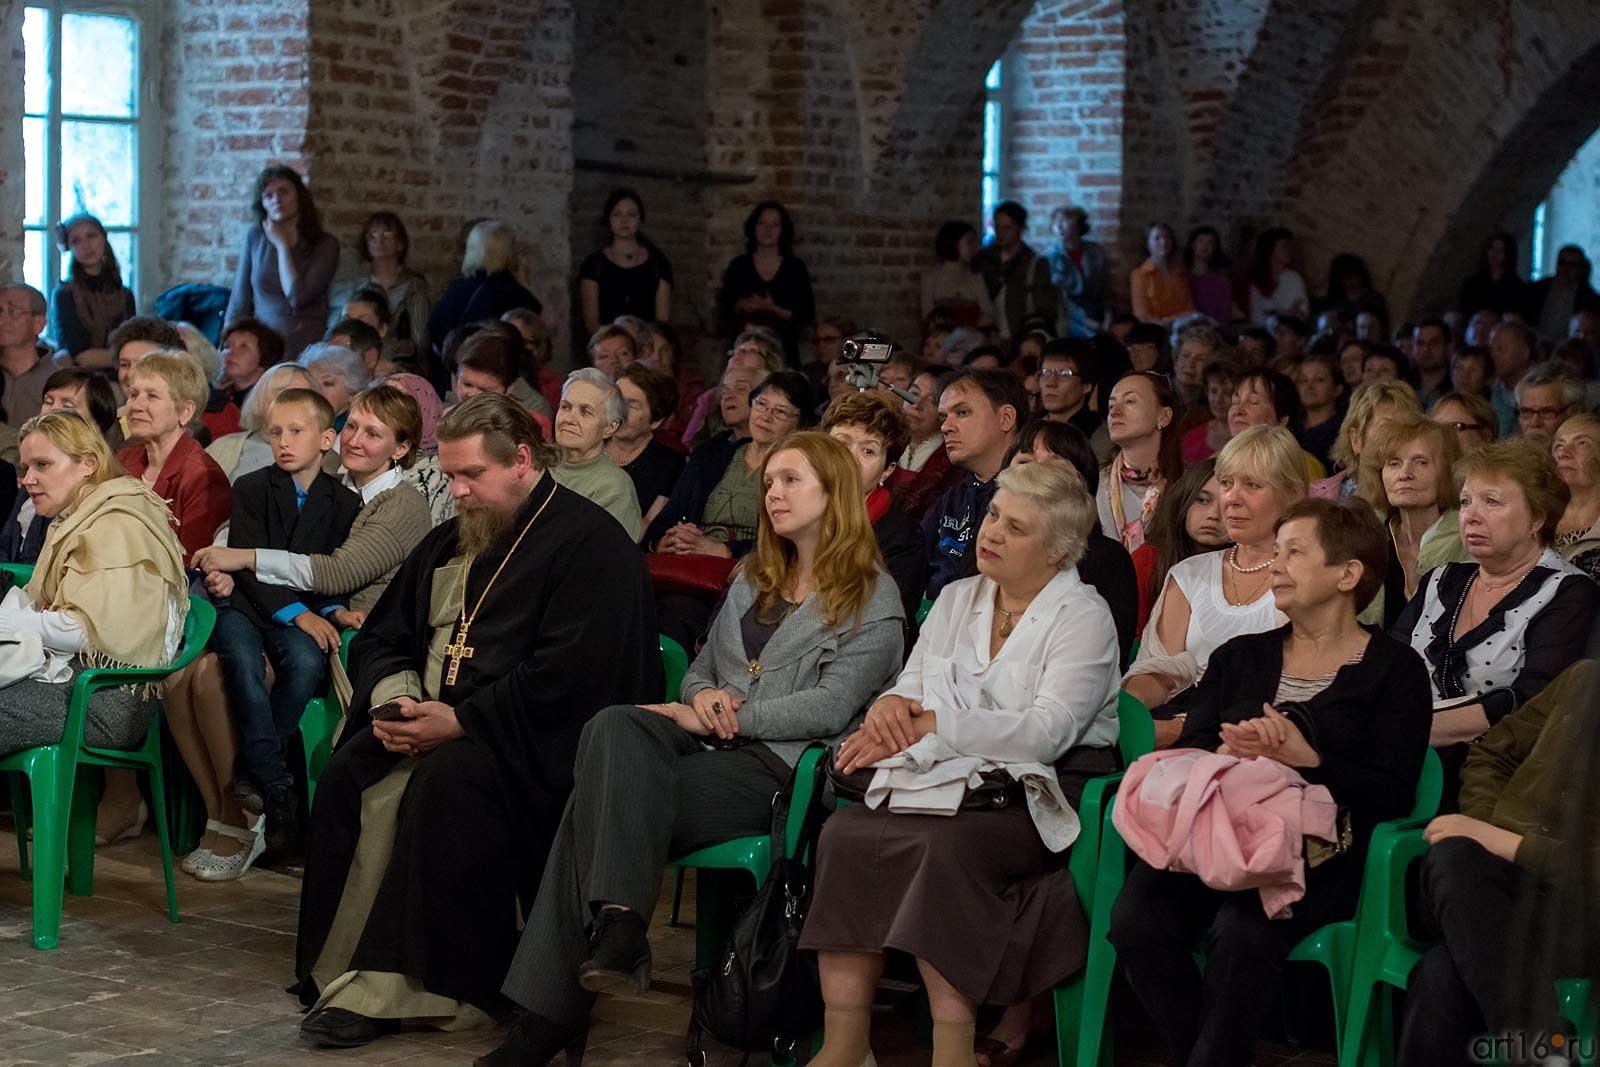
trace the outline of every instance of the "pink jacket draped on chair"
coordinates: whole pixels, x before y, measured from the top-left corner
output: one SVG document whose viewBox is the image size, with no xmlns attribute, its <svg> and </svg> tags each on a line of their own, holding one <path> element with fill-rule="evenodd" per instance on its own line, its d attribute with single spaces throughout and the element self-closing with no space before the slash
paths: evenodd
<svg viewBox="0 0 1600 1067">
<path fill-rule="evenodd" d="M 1243 759 L 1194 749 L 1156 751 L 1134 762 L 1118 790 L 1112 822 L 1133 852 L 1154 868 L 1195 873 L 1206 885 L 1225 892 L 1257 888 L 1269 918 L 1281 917 L 1306 891 L 1303 838 L 1337 839 L 1337 806 L 1326 786 L 1308 784 L 1295 770 L 1268 758 Z"/>
</svg>

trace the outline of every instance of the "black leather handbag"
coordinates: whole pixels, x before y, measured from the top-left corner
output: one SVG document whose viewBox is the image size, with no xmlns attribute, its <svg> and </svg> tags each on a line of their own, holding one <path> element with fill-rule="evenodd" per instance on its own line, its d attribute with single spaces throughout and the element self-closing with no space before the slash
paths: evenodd
<svg viewBox="0 0 1600 1067">
<path fill-rule="evenodd" d="M 812 873 L 805 860 L 814 849 L 827 810 L 821 802 L 821 767 L 817 766 L 811 806 L 805 811 L 795 851 L 791 854 L 785 848 L 790 799 L 795 795 L 795 779 L 774 800 L 772 839 L 780 855 L 757 894 L 737 917 L 727 943 L 711 968 L 693 973 L 693 1005 L 686 1050 L 690 1067 L 702 1067 L 706 1063 L 705 1040 L 707 1035 L 722 1045 L 750 1054 L 760 1052 L 788 1055 L 821 1022 L 822 1002 L 814 964 L 801 956 L 798 944 L 812 894 Z"/>
</svg>

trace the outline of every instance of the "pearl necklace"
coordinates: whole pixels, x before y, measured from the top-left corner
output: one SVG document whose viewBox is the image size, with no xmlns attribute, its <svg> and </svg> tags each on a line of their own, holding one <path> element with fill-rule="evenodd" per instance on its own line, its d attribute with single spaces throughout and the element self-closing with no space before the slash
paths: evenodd
<svg viewBox="0 0 1600 1067">
<path fill-rule="evenodd" d="M 1234 572 L 1241 574 L 1255 574 L 1267 569 L 1275 559 L 1275 553 L 1263 563 L 1253 567 L 1242 567 L 1237 564 L 1237 545 L 1230 547 L 1225 556 L 1225 561 Z"/>
</svg>

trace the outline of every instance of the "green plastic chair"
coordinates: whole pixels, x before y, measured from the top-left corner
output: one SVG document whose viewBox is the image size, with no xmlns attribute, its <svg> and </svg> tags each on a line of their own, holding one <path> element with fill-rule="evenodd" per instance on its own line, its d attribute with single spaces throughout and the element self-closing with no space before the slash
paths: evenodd
<svg viewBox="0 0 1600 1067">
<path fill-rule="evenodd" d="M 309 701 L 301 717 L 299 728 L 305 765 L 308 811 L 313 801 L 317 783 L 331 756 L 333 741 L 345 714 L 331 679 L 326 693 Z M 353 629 L 344 630 L 341 640 L 340 661 L 348 668 L 350 646 L 358 631 Z"/>
<path fill-rule="evenodd" d="M 1342 1066 L 1349 1044 L 1340 1038 L 1350 1013 L 1350 976 L 1355 973 L 1356 929 L 1374 905 L 1370 901 L 1386 896 L 1391 887 L 1386 882 L 1376 881 L 1375 869 L 1387 869 L 1393 841 L 1405 828 L 1424 822 L 1436 811 L 1442 790 L 1443 771 L 1435 752 L 1427 750 L 1411 814 L 1405 819 L 1382 823 L 1376 826 L 1368 853 L 1356 919 L 1321 927 L 1292 948 L 1287 959 L 1320 963 L 1329 973 Z M 1108 1025 L 1110 984 L 1115 965 L 1115 951 L 1107 938 L 1112 908 L 1125 880 L 1128 863 L 1126 844 L 1111 822 L 1114 800 L 1106 801 L 1099 868 L 1090 919 L 1089 958 L 1084 975 L 1085 990 L 1082 1008 L 1086 1019 L 1077 1049 L 1076 1063 L 1081 1067 L 1112 1064 L 1113 1046 Z M 1403 886 L 1398 891 L 1403 916 Z M 1063 1051 L 1060 1063 L 1070 1063 Z"/>
<path fill-rule="evenodd" d="M 686 651 L 672 638 L 662 635 L 658 639 L 665 681 L 665 702 L 675 702 L 680 700 L 683 679 L 687 672 L 689 660 Z"/>
<path fill-rule="evenodd" d="M 682 682 L 688 667 L 687 652 L 674 640 L 664 635 L 659 635 L 658 639 L 665 683 L 665 702 L 677 702 L 681 696 Z M 674 894 L 667 925 L 674 927 L 678 926 L 684 878 L 684 868 L 679 867 L 675 875 Z"/>
<path fill-rule="evenodd" d="M 931 611 L 935 600 L 928 598 L 924 598 L 921 602 L 916 614 L 916 622 L 919 626 L 924 622 Z"/>
<path fill-rule="evenodd" d="M 678 870 L 680 889 L 683 870 L 691 868 L 697 871 L 695 934 L 696 946 L 695 969 L 711 966 L 720 951 L 736 917 L 735 903 L 741 872 L 749 875 L 757 889 L 764 882 L 773 864 L 772 841 L 770 835 L 755 835 L 736 839 L 699 849 L 673 861 Z M 814 801 L 814 771 L 827 751 L 818 746 L 806 751 L 798 762 L 796 791 L 790 802 L 786 833 L 786 848 L 790 853 L 796 847 L 805 812 Z"/>
<path fill-rule="evenodd" d="M 1080 834 L 1072 846 L 1067 863 L 1077 896 L 1090 920 L 1089 954 L 1085 969 L 1054 990 L 1054 1000 L 1059 1064 L 1092 1063 L 1103 1047 L 1109 1065 L 1111 1044 L 1102 1041 L 1106 1013 L 1086 1010 L 1090 992 L 1103 984 L 1108 990 L 1115 961 L 1104 935 L 1109 926 L 1109 904 L 1098 910 L 1104 831 L 1110 826 L 1109 813 L 1122 773 L 1092 779 L 1086 786 L 1079 804 Z M 1118 694 L 1119 754 L 1124 768 L 1154 749 L 1154 726 L 1148 707 L 1127 692 Z M 1097 932 L 1093 919 L 1103 909 L 1105 920 Z"/>
<path fill-rule="evenodd" d="M 1422 858 L 1428 847 L 1422 835 L 1431 814 L 1423 814 L 1400 823 L 1388 824 L 1381 840 L 1376 834 L 1363 877 L 1361 905 L 1353 923 L 1347 937 L 1351 944 L 1348 968 L 1348 1010 L 1341 1022 L 1339 1056 L 1340 1067 L 1352 1067 L 1359 1063 L 1393 1064 L 1396 1041 L 1392 995 L 1381 986 L 1404 990 L 1408 985 L 1410 974 L 1429 946 L 1412 935 L 1407 927 L 1406 874 L 1411 863 Z M 1558 1001 L 1562 1015 L 1577 1028 L 1578 1037 L 1592 1044 L 1600 1032 L 1591 983 L 1586 978 L 1557 981 Z M 1438 774 L 1438 762 L 1431 748 L 1426 773 Z"/>
<path fill-rule="evenodd" d="M 91 767 L 147 771 L 150 777 L 150 792 L 162 857 L 169 920 L 179 922 L 160 742 L 160 713 L 155 714 L 139 747 L 129 750 L 96 748 L 85 743 L 85 727 L 90 697 L 98 691 L 159 681 L 191 664 L 205 648 L 215 621 L 215 610 L 208 601 L 191 596 L 179 657 L 169 665 L 155 668 L 87 669 L 78 674 L 72 690 L 61 743 L 39 746 L 0 758 L 0 771 L 13 771 L 27 777 L 28 791 L 16 777 L 11 782 L 22 876 L 33 883 L 33 946 L 43 951 L 58 948 L 64 889 L 78 896 L 92 895 L 97 792 L 79 772 Z M 6 564 L 3 568 L 25 580 L 32 568 Z M 31 823 L 34 832 L 33 855 L 30 863 L 27 829 Z"/>
</svg>

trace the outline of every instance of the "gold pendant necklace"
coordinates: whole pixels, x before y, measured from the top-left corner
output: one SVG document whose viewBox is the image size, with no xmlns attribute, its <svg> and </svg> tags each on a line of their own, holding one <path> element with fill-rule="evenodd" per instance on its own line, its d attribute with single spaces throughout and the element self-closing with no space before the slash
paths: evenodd
<svg viewBox="0 0 1600 1067">
<path fill-rule="evenodd" d="M 522 530 L 480 594 L 469 616 L 466 609 L 467 588 L 473 560 L 469 558 L 466 562 L 462 578 L 461 606 L 457 624 L 455 642 L 445 646 L 443 652 L 450 660 L 444 679 L 444 685 L 451 686 L 456 685 L 462 660 L 474 658 L 476 648 L 467 643 L 470 629 L 490 590 L 526 535 L 553 498 L 556 488 L 554 484 L 549 494 Z"/>
<path fill-rule="evenodd" d="M 998 632 L 1002 639 L 1008 638 L 1015 629 L 1015 613 L 1005 611 L 996 603 L 996 610 L 1006 618 L 1001 622 Z"/>
</svg>

